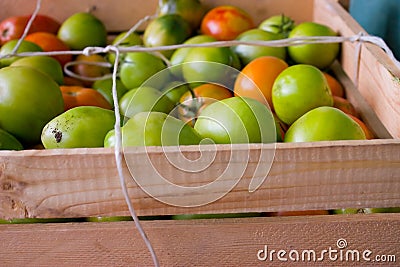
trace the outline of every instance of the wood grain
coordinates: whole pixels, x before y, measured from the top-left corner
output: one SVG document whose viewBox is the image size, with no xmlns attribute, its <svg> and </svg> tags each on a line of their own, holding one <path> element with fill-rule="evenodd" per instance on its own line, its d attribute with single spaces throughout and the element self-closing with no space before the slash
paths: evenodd
<svg viewBox="0 0 400 267">
<path fill-rule="evenodd" d="M 383 50 L 379 46 L 369 43 L 356 43 L 343 43 L 341 53 L 341 63 L 342 67 L 352 80 L 361 94 L 372 108 L 392 136 L 400 139 L 400 70 Z M 314 19 L 319 22 L 327 24 L 338 32 L 341 36 L 350 36 L 361 33 L 367 34 L 365 30 L 341 7 L 332 0 L 327 1 L 315 1 Z M 360 53 L 358 54 L 357 45 L 360 45 Z"/>
<path fill-rule="evenodd" d="M 400 206 L 400 140 L 371 140 L 369 141 L 345 141 L 287 144 L 277 144 L 273 164 L 267 178 L 259 189 L 252 193 L 248 191 L 249 183 L 258 164 L 260 152 L 270 152 L 273 146 L 257 144 L 251 145 L 249 151 L 247 145 L 218 146 L 216 158 L 211 166 L 203 173 L 180 172 L 166 160 L 161 147 L 133 148 L 131 152 L 138 161 L 133 170 L 133 175 L 140 173 L 140 169 L 149 167 L 143 160 L 148 155 L 165 177 L 178 184 L 183 183 L 188 186 L 210 183 L 215 180 L 223 168 L 229 166 L 235 171 L 240 169 L 246 163 L 246 169 L 236 186 L 225 196 L 207 205 L 189 208 L 172 206 L 161 202 L 146 194 L 131 178 L 126 165 L 124 171 L 131 198 L 139 215 L 164 215 L 186 213 L 209 213 L 274 211 L 341 208 L 352 207 L 377 207 Z M 104 215 L 127 215 L 127 208 L 121 190 L 112 149 L 93 149 L 37 150 L 18 152 L 0 152 L 0 218 L 13 218 L 36 217 L 42 218 L 71 217 L 80 217 Z M 226 185 L 221 182 L 213 192 L 204 192 L 198 197 L 211 198 L 216 193 L 226 191 Z M 194 195 L 171 195 L 160 187 L 160 197 L 170 196 L 172 200 L 186 200 Z M 196 146 L 180 147 L 184 154 L 198 153 Z M 179 156 L 179 151 L 175 150 L 170 157 Z M 251 155 L 247 162 L 243 156 L 247 154 Z M 259 164 L 268 164 L 262 160 Z M 207 161 L 209 157 L 201 159 Z M 155 188 L 161 186 L 156 183 Z"/>
<path fill-rule="evenodd" d="M 348 250 L 362 252 L 366 250 L 373 251 L 369 258 L 373 260 L 376 255 L 395 255 L 397 262 L 378 263 L 384 266 L 394 266 L 398 265 L 400 246 L 398 237 L 400 233 L 400 214 L 361 214 L 357 215 L 338 215 L 310 216 L 213 219 L 174 221 L 167 220 L 143 221 L 142 224 L 157 254 L 161 266 L 263 266 L 267 265 L 285 266 L 289 263 L 298 266 L 314 264 L 318 266 L 344 265 L 349 266 L 377 266 L 377 262 L 367 262 L 360 257 L 360 261 L 352 260 L 346 261 L 345 255 Z M 153 266 L 149 254 L 132 222 L 102 223 L 70 223 L 46 224 L 0 225 L 0 265 L 5 266 L 119 266 Z M 330 260 L 327 253 L 319 262 L 311 262 L 306 259 L 293 262 L 288 257 L 289 250 L 296 250 L 301 254 L 305 250 L 314 250 L 319 258 L 322 250 L 337 249 L 337 252 L 331 256 L 337 256 L 337 260 Z M 279 261 L 276 252 L 271 260 L 258 261 L 257 252 L 264 249 L 266 244 L 269 252 L 283 250 L 287 251 L 288 262 Z M 340 250 L 336 244 L 339 239 L 345 239 L 348 246 Z M 340 252 L 344 254 L 342 262 L 340 258 Z"/>
</svg>

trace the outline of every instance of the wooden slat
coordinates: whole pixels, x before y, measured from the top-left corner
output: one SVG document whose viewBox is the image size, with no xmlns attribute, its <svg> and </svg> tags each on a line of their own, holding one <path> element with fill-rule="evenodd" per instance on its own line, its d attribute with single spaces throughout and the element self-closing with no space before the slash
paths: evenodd
<svg viewBox="0 0 400 267">
<path fill-rule="evenodd" d="M 389 68 L 382 64 L 375 56 L 382 53 L 381 51 L 374 53 L 374 49 L 362 49 L 362 55 L 363 59 L 360 63 L 359 90 L 374 110 L 379 118 L 385 125 L 394 138 L 400 138 L 400 70 L 397 70 L 397 79 L 394 73 L 391 72 Z"/>
<path fill-rule="evenodd" d="M 357 52 L 357 48 L 358 43 L 344 43 L 342 47 L 341 64 L 343 68 L 355 84 L 357 88 L 375 112 L 392 136 L 400 139 L 400 69 L 396 67 L 394 63 L 384 52 L 381 48 L 376 45 L 368 43 L 362 43 L 360 56 Z M 351 36 L 365 31 L 346 11 L 332 0 L 326 1 L 315 1 L 314 18 L 315 21 L 329 25 L 342 36 Z"/>
<path fill-rule="evenodd" d="M 142 224 L 155 250 L 161 266 L 286 266 L 290 263 L 299 266 L 314 264 L 318 266 L 344 265 L 349 266 L 398 266 L 400 246 L 398 237 L 400 233 L 400 214 L 360 214 L 358 215 L 339 215 L 249 218 L 233 219 L 216 219 L 177 221 L 143 221 Z M 111 223 L 75 223 L 8 225 L 0 225 L 0 266 L 153 266 L 149 253 L 134 226 L 133 222 L 113 222 Z M 322 257 L 323 261 L 311 262 L 307 260 L 307 253 L 304 261 L 301 257 L 303 250 L 315 250 L 317 258 L 321 257 L 321 250 L 338 250 L 331 254 L 332 259 L 336 256 L 335 260 L 330 260 L 328 252 Z M 369 258 L 373 261 L 377 255 L 395 255 L 397 262 L 380 263 L 364 261 L 362 254 L 366 249 L 371 251 Z M 258 261 L 257 252 L 264 249 L 266 244 L 269 252 L 275 249 L 272 260 Z M 296 263 L 289 259 L 289 253 L 292 249 L 300 253 L 300 260 Z M 360 252 L 360 261 L 353 260 L 350 256 L 346 259 L 347 251 Z M 280 250 L 286 250 L 287 262 L 279 261 L 276 253 Z M 340 239 L 346 240 L 348 246 L 339 250 L 336 242 Z M 339 255 L 343 255 L 342 261 Z"/>
<path fill-rule="evenodd" d="M 268 177 L 259 189 L 252 193 L 248 191 L 249 184 L 259 160 L 260 151 L 268 152 L 273 146 L 257 144 L 251 146 L 249 163 L 243 176 L 231 192 L 219 200 L 204 206 L 189 208 L 171 206 L 158 201 L 143 192 L 131 178 L 127 168 L 124 168 L 130 195 L 139 215 L 164 215 L 184 213 L 220 213 L 229 212 L 303 210 L 312 209 L 327 209 L 353 207 L 377 207 L 400 206 L 400 140 L 372 140 L 370 141 L 344 141 L 290 144 L 277 144 L 274 161 Z M 69 149 L 67 150 L 33 150 L 21 152 L 0 152 L 0 218 L 39 217 L 43 218 L 70 217 L 81 217 L 103 215 L 127 215 L 127 209 L 118 179 L 113 149 Z M 224 146 L 220 145 L 214 163 L 204 172 L 197 173 L 179 172 L 165 159 L 161 147 L 150 147 L 147 151 L 164 177 L 189 186 L 213 182 L 229 163 L 231 168 L 240 168 L 245 159 L 243 155 L 247 153 L 247 145 Z M 147 156 L 145 148 L 133 148 L 133 156 L 138 162 L 133 171 L 134 175 L 147 166 L 143 159 Z M 187 155 L 196 155 L 197 146 L 189 146 L 180 148 Z M 172 199 L 177 200 L 195 197 L 192 195 L 173 195 Z M 213 192 L 223 192 L 227 188 L 222 184 Z M 210 192 L 204 192 L 203 198 L 215 196 Z M 161 197 L 169 194 L 161 188 L 159 192 Z M 176 151 L 169 156 L 174 157 L 180 152 Z M 160 184 L 154 184 L 156 189 Z"/>
</svg>

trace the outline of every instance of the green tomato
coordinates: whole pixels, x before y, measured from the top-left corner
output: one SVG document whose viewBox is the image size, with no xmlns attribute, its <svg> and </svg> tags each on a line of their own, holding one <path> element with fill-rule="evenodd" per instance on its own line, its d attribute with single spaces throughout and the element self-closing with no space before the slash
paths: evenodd
<svg viewBox="0 0 400 267">
<path fill-rule="evenodd" d="M 180 15 L 176 14 L 166 14 L 158 17 L 149 23 L 144 32 L 143 37 L 143 42 L 146 47 L 153 47 L 171 45 L 179 44 L 183 42 L 190 37 L 191 33 L 191 29 L 189 24 Z M 172 54 L 174 50 L 166 50 L 160 52 L 169 58 Z"/>
<path fill-rule="evenodd" d="M 171 57 L 170 62 L 171 60 L 171 65 L 177 65 L 183 63 L 185 58 L 188 53 L 192 48 L 180 48 L 176 50 L 175 50 Z M 206 35 L 196 35 L 186 40 L 183 44 L 198 44 L 205 43 L 214 42 L 217 40 L 216 39 L 210 36 Z"/>
<path fill-rule="evenodd" d="M 275 113 L 273 113 L 274 121 L 275 121 L 276 131 L 276 141 L 279 142 L 283 142 L 285 133 L 285 129 L 283 125 L 283 122 L 280 121 L 278 117 L 277 117 Z"/>
<path fill-rule="evenodd" d="M 241 143 L 271 143 L 276 141 L 276 127 L 272 112 L 265 105 L 258 101 L 250 98 L 244 98 L 237 96 L 214 102 L 204 108 L 201 112 L 195 123 L 194 128 L 203 138 L 209 138 L 218 144 Z"/>
<path fill-rule="evenodd" d="M 0 69 L 0 127 L 14 136 L 23 144 L 32 145 L 39 143 L 42 129 L 47 122 L 64 111 L 64 105 L 61 91 L 57 83 L 46 74 L 33 68 L 22 66 L 15 66 L 13 67 L 7 67 Z"/>
<path fill-rule="evenodd" d="M 122 144 L 124 147 L 135 146 L 166 146 L 189 145 L 194 145 L 199 144 L 202 140 L 200 136 L 192 127 L 180 120 L 165 113 L 152 111 L 153 112 L 140 112 L 131 117 L 121 129 L 122 139 Z M 104 147 L 111 147 L 115 146 L 115 131 L 111 130 L 106 136 L 104 140 Z"/>
<path fill-rule="evenodd" d="M 91 13 L 81 12 L 72 15 L 65 20 L 61 25 L 57 34 L 58 37 L 64 42 L 73 50 L 81 50 L 89 46 L 99 46 L 104 47 L 107 43 L 107 31 L 105 26 L 103 22 Z"/>
<path fill-rule="evenodd" d="M 126 37 L 124 36 L 128 33 L 125 31 L 116 36 L 114 40 L 112 41 L 112 45 L 117 45 L 123 47 L 135 46 L 139 45 L 143 45 L 143 43 L 142 39 L 139 34 L 138 34 L 134 32 L 130 34 Z M 108 60 L 111 64 L 114 64 L 115 59 L 115 55 L 114 53 L 110 53 L 106 55 Z M 127 53 L 121 53 L 120 56 L 120 60 L 124 60 L 123 59 L 126 54 Z M 119 41 L 122 40 L 122 42 Z"/>
<path fill-rule="evenodd" d="M 300 64 L 298 65 L 290 66 L 279 74 L 274 83 L 272 89 L 272 102 L 276 113 L 279 119 L 289 125 L 291 124 L 305 113 L 319 106 L 333 106 L 333 98 L 326 79 L 321 71 L 317 68 L 311 65 Z"/>
<path fill-rule="evenodd" d="M 264 56 L 273 56 L 285 60 L 286 56 L 286 47 L 272 47 L 264 46 L 242 45 L 232 47 L 232 50 L 237 54 L 243 65 L 247 65 L 251 61 L 259 57 Z M 282 35 L 269 32 L 259 29 L 252 29 L 244 32 L 239 35 L 235 40 L 242 41 L 269 41 L 282 39 Z"/>
<path fill-rule="evenodd" d="M 12 135 L 4 130 L 0 128 L 0 150 L 21 150 L 23 149 L 23 145 Z"/>
<path fill-rule="evenodd" d="M 159 0 L 158 13 L 160 17 L 167 14 L 178 14 L 191 25 L 192 30 L 197 30 L 200 26 L 201 21 L 206 11 L 205 6 L 198 0 Z"/>
<path fill-rule="evenodd" d="M 172 66 L 170 69 L 173 75 L 174 75 L 179 78 L 183 78 L 182 69 L 181 65 L 184 61 L 186 56 L 188 53 L 192 48 L 180 48 L 176 50 L 175 50 L 172 55 L 170 59 L 171 64 Z M 217 40 L 216 39 L 210 36 L 206 35 L 197 35 L 195 36 L 190 38 L 186 40 L 183 44 L 198 44 L 211 42 L 215 42 Z"/>
<path fill-rule="evenodd" d="M 23 40 L 17 50 L 17 53 L 30 52 L 43 52 L 42 48 L 36 44 L 29 41 Z M 11 54 L 18 41 L 19 40 L 11 40 L 4 44 L 0 49 L 0 57 L 2 57 Z M 10 65 L 15 61 L 19 59 L 21 57 L 16 56 L 12 56 L 10 57 L 5 57 L 0 59 L 0 65 L 1 67 L 5 67 Z"/>
<path fill-rule="evenodd" d="M 290 46 L 288 48 L 288 52 L 292 60 L 297 63 L 304 64 L 310 64 L 322 69 L 328 68 L 333 62 L 337 57 L 341 46 L 337 43 L 327 43 L 325 44 L 310 44 Z M 305 22 L 296 26 L 290 33 L 289 38 L 305 37 L 310 36 L 337 36 L 336 32 L 329 27 L 328 26 L 312 22 Z"/>
<path fill-rule="evenodd" d="M 366 214 L 375 213 L 399 213 L 400 211 L 400 207 L 392 207 L 390 208 L 351 208 L 339 209 L 333 210 L 333 213 L 336 214 L 351 214 L 362 213 Z"/>
<path fill-rule="evenodd" d="M 271 33 L 280 34 L 284 37 L 287 38 L 290 32 L 295 26 L 295 22 L 289 17 L 282 14 L 283 15 L 278 15 L 272 16 L 264 20 L 259 24 L 258 28 Z"/>
<path fill-rule="evenodd" d="M 164 94 L 160 91 L 152 87 L 143 86 L 131 90 L 126 93 L 119 101 L 120 111 L 121 114 L 129 118 L 136 114 L 140 112 L 149 111 L 157 111 L 165 113 L 171 112 L 174 107 L 174 103 Z"/>
<path fill-rule="evenodd" d="M 312 110 L 303 115 L 290 126 L 285 135 L 284 142 L 312 142 L 319 141 L 342 140 L 365 140 L 366 138 L 363 130 L 359 124 L 339 109 L 332 107 L 322 106 L 324 107 L 319 107 Z"/>
<path fill-rule="evenodd" d="M 114 112 L 110 110 L 92 106 L 80 106 L 68 110 L 51 120 L 43 129 L 41 139 L 43 144 L 46 149 L 59 148 L 78 148 L 101 147 L 103 146 L 104 138 L 109 131 L 114 128 L 115 120 Z"/>
<path fill-rule="evenodd" d="M 113 82 L 112 78 L 109 78 L 100 80 L 95 81 L 92 85 L 92 88 L 95 89 L 101 93 L 106 99 L 110 104 L 114 106 L 112 92 L 112 88 Z M 127 89 L 124 85 L 121 80 L 117 78 L 116 83 L 116 87 L 118 100 L 120 100 L 125 93 L 129 91 Z"/>
<path fill-rule="evenodd" d="M 33 56 L 31 57 L 25 57 L 17 60 L 10 65 L 11 66 L 25 66 L 34 68 L 39 70 L 47 74 L 55 81 L 61 86 L 64 82 L 64 75 L 62 67 L 58 60 L 54 58 L 47 56 Z"/>
<path fill-rule="evenodd" d="M 174 105 L 178 105 L 180 102 L 181 96 L 188 91 L 191 90 L 190 86 L 187 84 L 177 81 L 173 81 L 169 83 L 162 89 L 162 91 L 171 101 Z"/>
<path fill-rule="evenodd" d="M 228 82 L 232 82 L 238 73 L 233 70 L 232 66 L 235 66 L 236 62 L 234 53 L 227 47 L 196 47 L 190 49 L 187 54 L 182 65 L 182 71 L 184 79 L 189 83 L 200 82 L 211 82 L 221 83 L 222 80 L 228 79 Z"/>
<path fill-rule="evenodd" d="M 166 68 L 166 66 L 161 58 L 158 57 L 153 54 L 145 52 L 128 52 L 120 66 L 119 74 L 122 82 L 128 90 L 139 87 L 147 80 L 154 75 Z M 160 84 L 164 84 L 164 77 L 160 77 Z"/>
</svg>

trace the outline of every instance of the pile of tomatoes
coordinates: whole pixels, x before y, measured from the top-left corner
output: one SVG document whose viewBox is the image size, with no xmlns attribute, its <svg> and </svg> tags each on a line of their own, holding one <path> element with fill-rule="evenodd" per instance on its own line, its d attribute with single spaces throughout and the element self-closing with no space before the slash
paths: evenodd
<svg viewBox="0 0 400 267">
<path fill-rule="evenodd" d="M 103 22 L 92 14 L 83 12 L 74 14 L 61 23 L 49 16 L 39 15 L 35 18 L 28 34 L 21 43 L 17 52 L 61 52 L 53 55 L 9 56 L 24 31 L 30 16 L 12 17 L 0 22 L 0 83 L 0 136 L 2 149 L 20 149 L 41 146 L 48 148 L 97 147 L 115 145 L 115 101 L 118 101 L 124 145 L 169 145 L 198 144 L 205 139 L 215 143 L 229 143 L 295 141 L 285 136 L 291 125 L 307 112 L 319 107 L 328 107 L 342 110 L 347 118 L 335 113 L 343 130 L 356 127 L 356 134 L 344 135 L 314 135 L 306 141 L 345 139 L 373 139 L 373 134 L 361 120 L 351 103 L 345 99 L 345 92 L 341 84 L 330 74 L 330 66 L 337 57 L 340 49 L 337 43 L 288 46 L 251 45 L 244 42 L 267 41 L 279 41 L 288 38 L 307 36 L 336 36 L 335 32 L 327 26 L 312 22 L 298 23 L 283 14 L 266 18 L 257 26 L 250 14 L 238 7 L 229 5 L 206 9 L 199 0 L 185 1 L 160 1 L 157 12 L 158 16 L 149 23 L 143 33 L 125 31 L 111 39 Z M 119 54 L 116 81 L 112 79 L 116 54 L 112 51 L 88 54 L 78 53 L 88 47 L 105 47 L 110 44 L 121 49 L 134 48 Z M 135 47 L 164 47 L 156 52 L 133 51 Z M 167 46 L 179 44 L 187 46 L 172 50 Z M 230 46 L 229 41 L 243 42 Z M 113 96 L 114 81 L 117 94 Z M 169 135 L 163 138 L 162 129 Z M 289 87 L 291 79 L 297 80 Z M 207 45 L 218 42 L 219 46 Z"/>
</svg>

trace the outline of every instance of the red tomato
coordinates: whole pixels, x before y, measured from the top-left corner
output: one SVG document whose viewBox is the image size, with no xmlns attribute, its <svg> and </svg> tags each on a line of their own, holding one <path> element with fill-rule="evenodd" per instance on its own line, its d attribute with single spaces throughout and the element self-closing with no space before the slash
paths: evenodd
<svg viewBox="0 0 400 267">
<path fill-rule="evenodd" d="M 201 26 L 201 32 L 204 34 L 209 35 L 213 37 L 218 40 L 232 40 L 236 38 L 239 34 L 247 30 L 251 29 L 255 27 L 252 17 L 245 11 L 237 7 L 228 5 L 216 7 L 207 12 L 202 21 Z"/>
<path fill-rule="evenodd" d="M 94 89 L 90 88 L 86 88 L 79 86 L 60 86 L 62 93 L 64 101 L 64 109 L 65 111 L 74 107 L 81 106 L 95 106 L 107 109 L 112 109 L 111 105 L 104 97 L 101 93 Z"/>
<path fill-rule="evenodd" d="M 2 45 L 10 40 L 17 39 L 21 37 L 30 18 L 30 16 L 14 16 L 6 19 L 0 22 L 0 45 Z M 54 19 L 48 16 L 39 14 L 35 18 L 28 33 L 39 32 L 48 32 L 56 34 L 60 27 L 60 23 Z"/>
</svg>

